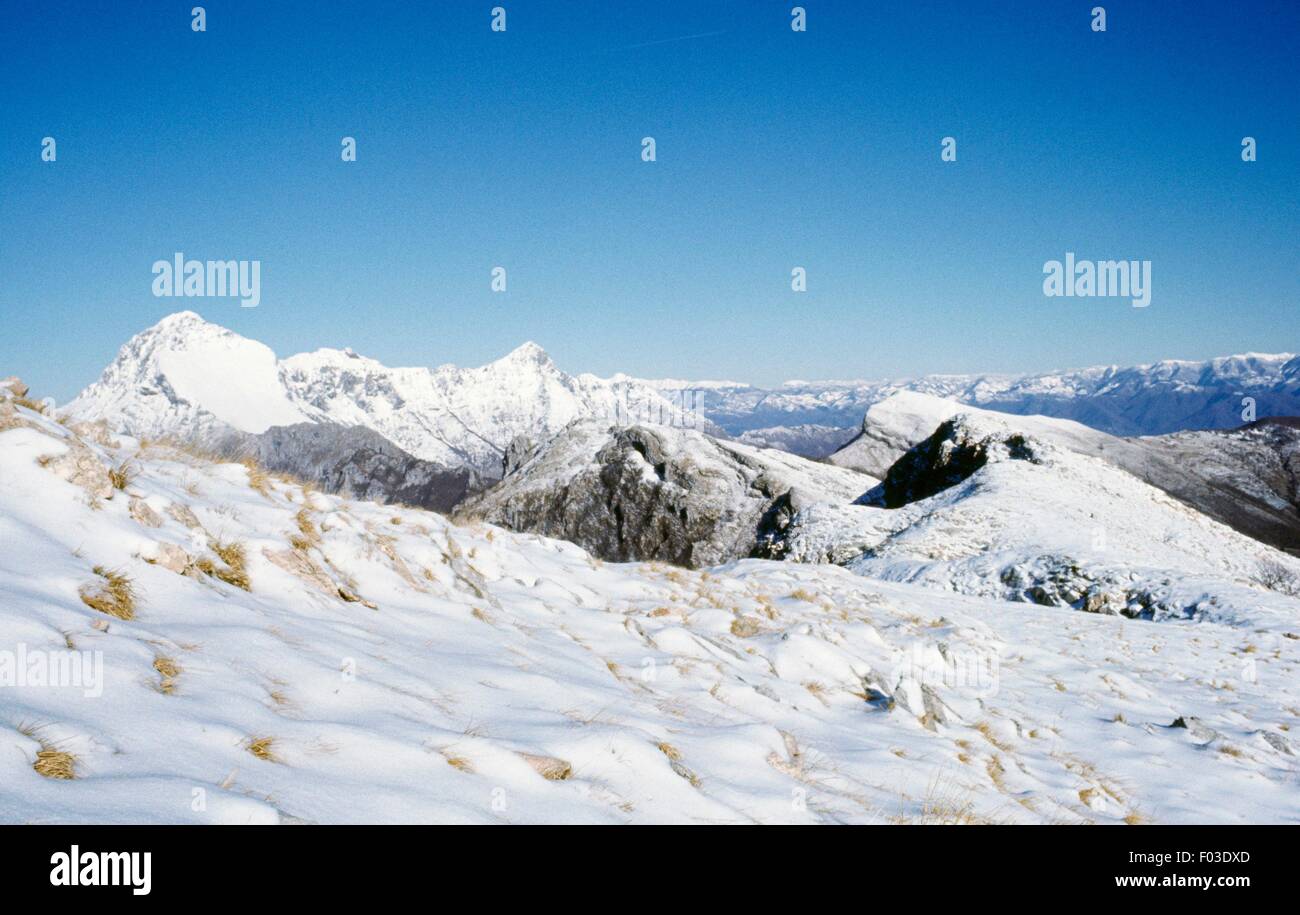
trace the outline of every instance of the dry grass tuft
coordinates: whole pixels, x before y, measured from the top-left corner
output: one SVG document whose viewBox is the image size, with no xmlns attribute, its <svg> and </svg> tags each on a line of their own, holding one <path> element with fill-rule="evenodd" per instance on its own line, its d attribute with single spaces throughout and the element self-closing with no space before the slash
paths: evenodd
<svg viewBox="0 0 1300 915">
<path fill-rule="evenodd" d="M 33 765 L 34 770 L 43 777 L 61 780 L 71 780 L 76 778 L 76 767 L 77 759 L 73 754 L 57 749 L 54 744 L 38 735 L 40 727 L 21 722 L 17 727 L 18 732 L 39 743 L 40 747 Z"/>
<path fill-rule="evenodd" d="M 759 634 L 761 627 L 758 621 L 753 618 L 741 616 L 733 619 L 730 628 L 732 635 L 741 638 L 748 638 Z"/>
<path fill-rule="evenodd" d="M 39 751 L 33 767 L 36 772 L 46 778 L 62 780 L 72 780 L 76 778 L 76 757 L 70 753 L 48 748 Z"/>
<path fill-rule="evenodd" d="M 105 581 L 83 585 L 79 590 L 79 596 L 86 605 L 97 611 L 121 620 L 130 620 L 135 617 L 136 595 L 134 585 L 130 578 L 123 573 L 96 565 L 92 571 Z"/>
<path fill-rule="evenodd" d="M 239 542 L 226 542 L 215 540 L 209 542 L 209 547 L 224 565 L 219 566 L 207 557 L 200 558 L 194 565 L 203 573 L 246 591 L 251 591 L 251 584 L 246 568 L 247 559 L 245 546 Z"/>
<path fill-rule="evenodd" d="M 249 738 L 246 748 L 251 754 L 261 760 L 276 763 L 281 762 L 274 750 L 276 739 L 272 736 Z"/>
<path fill-rule="evenodd" d="M 271 496 L 271 479 L 268 473 L 250 458 L 246 458 L 240 462 L 245 468 L 248 474 L 250 488 L 264 496 Z"/>
<path fill-rule="evenodd" d="M 466 758 L 453 756 L 447 758 L 448 764 L 459 771 L 471 774 L 475 771 L 472 765 Z"/>
<path fill-rule="evenodd" d="M 14 404 L 45 416 L 46 410 L 46 406 L 44 403 L 32 400 L 25 396 L 14 396 L 11 399 Z"/>
<path fill-rule="evenodd" d="M 674 746 L 665 742 L 661 742 L 656 747 L 670 760 L 676 761 L 682 758 L 681 752 Z"/>
<path fill-rule="evenodd" d="M 303 507 L 295 514 L 295 522 L 302 538 L 311 545 L 319 543 L 321 539 L 321 533 L 311 518 L 310 511 L 307 507 Z"/>
<path fill-rule="evenodd" d="M 798 600 L 810 603 L 816 603 L 816 595 L 804 589 L 800 588 L 792 591 L 788 598 Z"/>
<path fill-rule="evenodd" d="M 129 459 L 114 467 L 108 470 L 108 475 L 113 488 L 119 491 L 124 491 L 137 474 Z"/>
<path fill-rule="evenodd" d="M 181 667 L 175 660 L 158 655 L 153 662 L 153 667 L 159 674 L 161 678 L 158 689 L 165 694 L 170 694 L 174 691 L 177 679 L 182 671 Z"/>
</svg>

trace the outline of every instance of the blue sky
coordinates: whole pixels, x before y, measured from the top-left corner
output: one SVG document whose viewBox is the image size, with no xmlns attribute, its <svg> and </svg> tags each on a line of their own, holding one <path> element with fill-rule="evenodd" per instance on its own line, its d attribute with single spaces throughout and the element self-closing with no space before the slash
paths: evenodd
<svg viewBox="0 0 1300 915">
<path fill-rule="evenodd" d="M 343 345 L 391 364 L 482 364 L 533 338 L 567 370 L 775 382 L 789 378 L 888 377 L 939 371 L 1022 371 L 1300 348 L 1300 78 L 1295 57 L 1300 3 L 1107 2 L 1107 33 L 1090 31 L 1090 2 L 807 2 L 808 32 L 790 31 L 790 2 L 544 2 L 207 2 L 207 33 L 191 32 L 188 2 L 6 3 L 0 10 L 0 368 L 63 400 L 94 378 L 129 335 L 184 307 L 287 353 Z M 203 259 L 260 259 L 262 305 L 246 310 L 230 299 L 155 299 L 150 265 L 179 251 Z M 1045 298 L 1041 265 L 1069 251 L 1083 258 L 1152 260 L 1152 306 L 1140 311 L 1121 299 Z M 490 292 L 490 269 L 507 267 L 509 292 Z M 808 269 L 808 293 L 790 292 L 791 267 Z M 940 139 L 957 138 L 958 162 L 940 162 Z M 340 161 L 342 136 L 358 139 L 358 162 Z M 504 35 L 488 28 L 496 3 L 509 11 Z M 1259 161 L 1242 163 L 1240 141 L 1257 137 Z M 56 137 L 58 162 L 40 161 L 42 137 Z M 655 136 L 658 161 L 641 162 L 640 139 Z"/>
</svg>

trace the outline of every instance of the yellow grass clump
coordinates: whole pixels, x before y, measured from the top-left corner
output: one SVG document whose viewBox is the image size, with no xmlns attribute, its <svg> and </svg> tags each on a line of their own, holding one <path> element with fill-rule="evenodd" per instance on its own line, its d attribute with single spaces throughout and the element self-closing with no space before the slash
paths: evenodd
<svg viewBox="0 0 1300 915">
<path fill-rule="evenodd" d="M 71 780 L 76 778 L 76 759 L 72 754 L 62 751 L 51 749 L 43 749 L 37 752 L 37 758 L 33 767 L 37 773 L 47 778 L 61 780 Z"/>
<path fill-rule="evenodd" d="M 266 736 L 266 737 L 249 738 L 246 748 L 250 753 L 259 759 L 270 762 L 280 762 L 279 758 L 274 753 L 275 737 Z"/>
<path fill-rule="evenodd" d="M 79 590 L 79 596 L 86 605 L 97 611 L 121 620 L 130 620 L 135 617 L 136 595 L 134 586 L 130 578 L 121 572 L 107 569 L 102 566 L 95 566 L 93 572 L 104 581 L 85 584 Z"/>
<path fill-rule="evenodd" d="M 158 672 L 161 678 L 159 686 L 160 691 L 166 694 L 172 693 L 175 687 L 175 682 L 182 670 L 179 664 L 171 658 L 160 656 L 155 658 L 153 665 L 154 669 Z"/>
<path fill-rule="evenodd" d="M 135 476 L 135 472 L 131 465 L 131 461 L 127 460 L 115 467 L 108 470 L 108 474 L 111 484 L 116 490 L 124 491 Z"/>
<path fill-rule="evenodd" d="M 215 540 L 209 542 L 209 547 L 223 564 L 219 566 L 207 557 L 200 558 L 195 565 L 203 573 L 246 591 L 251 591 L 251 584 L 246 567 L 247 559 L 245 546 L 241 543 Z"/>
<path fill-rule="evenodd" d="M 264 496 L 269 496 L 271 492 L 271 479 L 268 473 L 250 458 L 246 458 L 240 462 L 248 472 L 249 485 L 253 490 Z"/>
<path fill-rule="evenodd" d="M 39 728 L 25 724 L 20 724 L 17 729 L 22 734 L 38 742 L 40 746 L 32 768 L 43 777 L 58 780 L 71 780 L 76 778 L 76 770 L 77 758 L 71 753 L 57 749 L 51 742 L 37 735 Z"/>
</svg>

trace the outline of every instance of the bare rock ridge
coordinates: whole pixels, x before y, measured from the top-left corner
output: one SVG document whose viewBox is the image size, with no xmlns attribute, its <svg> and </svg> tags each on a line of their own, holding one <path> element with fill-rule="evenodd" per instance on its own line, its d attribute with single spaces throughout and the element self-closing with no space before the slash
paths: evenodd
<svg viewBox="0 0 1300 915">
<path fill-rule="evenodd" d="M 691 430 L 647 426 L 613 427 L 587 421 L 573 423 L 538 449 L 520 441 L 507 451 L 505 479 L 488 491 L 467 501 L 459 510 L 462 516 L 484 519 L 517 531 L 528 531 L 568 540 L 609 561 L 660 560 L 696 569 L 763 552 L 799 506 L 811 500 L 851 501 L 876 482 L 874 478 L 777 452 L 721 441 Z"/>
</svg>

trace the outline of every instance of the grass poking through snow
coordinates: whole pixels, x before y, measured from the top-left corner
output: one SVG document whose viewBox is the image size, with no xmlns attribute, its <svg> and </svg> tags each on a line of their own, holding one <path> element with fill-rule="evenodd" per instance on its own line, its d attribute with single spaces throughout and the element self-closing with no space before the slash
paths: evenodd
<svg viewBox="0 0 1300 915">
<path fill-rule="evenodd" d="M 247 559 L 245 546 L 241 543 L 215 540 L 209 543 L 209 547 L 222 562 L 220 566 L 207 557 L 200 558 L 195 565 L 203 573 L 246 591 L 251 591 L 251 584 L 246 568 Z"/>
<path fill-rule="evenodd" d="M 104 581 L 88 583 L 79 589 L 80 600 L 92 609 L 121 620 L 130 620 L 134 618 L 137 598 L 133 582 L 123 573 L 96 565 L 92 571 Z"/>
</svg>

